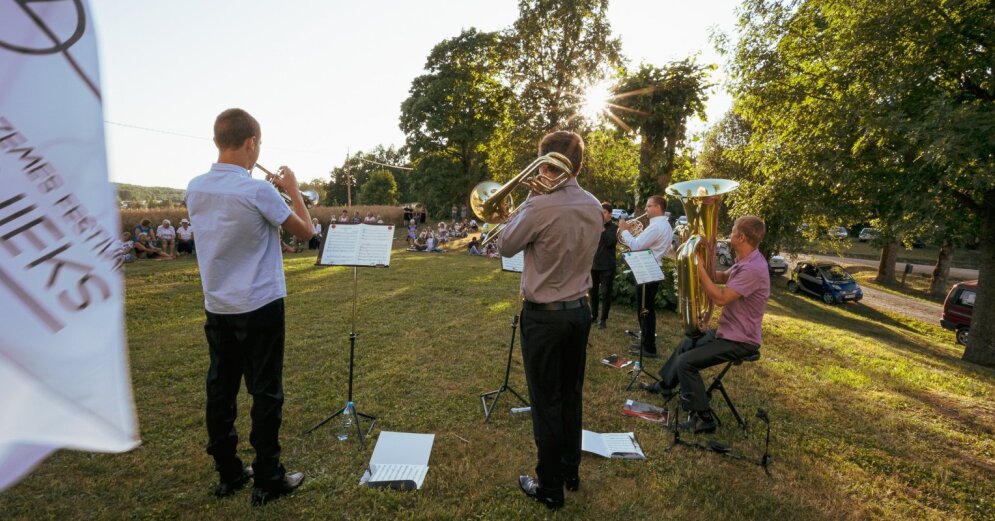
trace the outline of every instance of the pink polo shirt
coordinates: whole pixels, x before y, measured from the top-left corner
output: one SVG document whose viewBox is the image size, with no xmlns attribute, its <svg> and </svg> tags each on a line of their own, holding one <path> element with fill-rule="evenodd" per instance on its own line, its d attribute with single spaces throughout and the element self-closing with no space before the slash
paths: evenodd
<svg viewBox="0 0 995 521">
<path fill-rule="evenodd" d="M 727 271 L 728 277 L 726 286 L 742 296 L 724 307 L 719 319 L 716 337 L 728 340 L 753 344 L 757 346 L 761 346 L 761 325 L 770 291 L 770 280 L 767 262 L 757 249 L 742 259 L 737 259 L 736 263 Z"/>
</svg>

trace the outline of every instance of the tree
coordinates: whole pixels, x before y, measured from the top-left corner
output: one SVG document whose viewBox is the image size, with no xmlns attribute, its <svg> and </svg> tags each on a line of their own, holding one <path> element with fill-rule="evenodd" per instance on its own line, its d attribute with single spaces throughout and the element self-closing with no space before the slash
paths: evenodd
<svg viewBox="0 0 995 521">
<path fill-rule="evenodd" d="M 642 63 L 637 70 L 628 73 L 616 90 L 614 98 L 616 104 L 626 107 L 615 115 L 637 132 L 640 140 L 639 174 L 636 187 L 637 204 L 655 194 L 661 194 L 670 182 L 677 164 L 677 158 L 686 139 L 688 119 L 704 112 L 705 92 L 708 87 L 706 76 L 709 67 L 700 66 L 691 58 L 660 68 Z"/>
<path fill-rule="evenodd" d="M 938 212 L 964 212 L 970 219 L 977 219 L 981 241 L 979 289 L 965 360 L 995 366 L 995 140 L 995 74 L 991 65 L 995 49 L 995 4 L 980 0 L 938 3 L 930 0 L 840 1 L 810 0 L 787 3 L 765 0 L 746 0 L 741 17 L 741 34 L 732 66 L 737 109 L 758 129 L 747 148 L 768 193 L 788 185 L 808 196 L 831 216 L 842 216 L 847 205 L 864 216 L 874 212 L 896 239 L 926 222 L 934 223 Z M 895 265 L 883 255 L 881 276 Z"/>
<path fill-rule="evenodd" d="M 413 79 L 409 97 L 401 105 L 400 129 L 405 133 L 408 149 L 416 165 L 411 180 L 415 192 L 434 212 L 440 212 L 458 201 L 465 201 L 473 185 L 486 178 L 487 144 L 499 122 L 504 117 L 511 92 L 497 79 L 502 64 L 500 39 L 497 33 L 482 33 L 470 28 L 454 38 L 442 41 L 433 48 L 424 66 L 428 73 Z"/>
<path fill-rule="evenodd" d="M 585 158 L 582 173 L 582 185 L 600 200 L 607 201 L 620 208 L 629 208 L 632 203 L 632 188 L 638 172 L 639 160 L 638 146 L 622 133 L 603 129 L 585 135 Z"/>
<path fill-rule="evenodd" d="M 398 188 L 398 198 L 406 200 L 410 197 L 410 183 L 409 176 L 404 169 L 409 162 L 404 149 L 396 150 L 392 147 L 385 148 L 380 144 L 370 152 L 359 152 L 348 156 L 342 165 L 334 168 L 330 173 L 330 181 L 325 187 L 323 200 L 325 205 L 332 206 L 344 205 L 351 199 L 347 194 L 347 188 L 352 191 L 352 201 L 356 201 L 359 188 L 367 181 L 372 173 L 385 167 L 398 166 L 402 168 L 393 169 Z"/>
<path fill-rule="evenodd" d="M 369 178 L 361 187 L 359 201 L 365 205 L 396 205 L 398 202 L 398 193 L 397 184 L 394 177 L 390 171 L 386 170 L 379 170 L 372 173 Z"/>
</svg>

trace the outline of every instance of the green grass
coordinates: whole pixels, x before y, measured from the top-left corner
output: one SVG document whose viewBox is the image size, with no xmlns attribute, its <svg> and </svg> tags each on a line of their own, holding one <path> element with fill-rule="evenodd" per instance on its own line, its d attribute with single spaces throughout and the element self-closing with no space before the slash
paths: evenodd
<svg viewBox="0 0 995 521">
<path fill-rule="evenodd" d="M 515 479 L 534 468 L 535 449 L 527 416 L 507 414 L 512 401 L 505 396 L 490 424 L 484 425 L 478 394 L 498 387 L 503 377 L 512 315 L 517 309 L 517 276 L 499 271 L 498 261 L 465 255 L 462 250 L 444 254 L 414 254 L 395 249 L 390 269 L 360 269 L 355 394 L 358 409 L 378 417 L 377 429 L 437 434 L 424 489 L 407 493 L 360 488 L 356 485 L 371 452 L 336 440 L 332 424 L 304 437 L 301 432 L 345 404 L 352 283 L 352 269 L 313 266 L 313 257 L 302 253 L 285 259 L 288 286 L 283 445 L 287 467 L 307 472 L 308 480 L 296 494 L 259 509 L 250 508 L 248 491 L 222 501 L 209 495 L 216 478 L 204 449 L 204 377 L 208 362 L 203 330 L 203 304 L 196 264 L 189 257 L 170 262 L 141 262 L 128 265 L 126 310 L 132 378 L 143 444 L 131 453 L 115 455 L 60 451 L 18 485 L 0 494 L 0 519 L 524 519 L 542 517 L 561 519 L 991 519 L 995 514 L 995 371 L 963 363 L 949 333 L 936 326 L 877 312 L 863 305 L 826 306 L 816 299 L 787 293 L 776 283 L 765 320 L 762 360 L 733 369 L 725 382 L 742 413 L 751 419 L 757 406 L 768 409 L 772 422 L 773 478 L 768 478 L 758 466 L 681 446 L 667 452 L 671 437 L 659 426 L 620 415 L 623 399 L 642 395 L 624 390 L 628 375 L 597 363 L 602 355 L 627 349 L 623 329 L 637 327 L 632 307 L 616 303 L 606 331 L 591 331 L 585 388 L 585 428 L 597 431 L 635 431 L 649 459 L 641 462 L 610 460 L 584 454 L 581 492 L 568 494 L 566 509 L 553 514 L 521 495 Z M 741 440 L 723 403 L 712 400 L 725 424 L 716 437 L 756 460 L 763 450 L 759 422 L 749 440 Z M 658 314 L 659 346 L 665 354 L 679 340 L 679 317 L 671 313 Z M 247 442 L 249 400 L 242 392 L 238 424 L 244 460 L 253 458 Z M 510 385 L 526 391 L 517 342 Z"/>
</svg>

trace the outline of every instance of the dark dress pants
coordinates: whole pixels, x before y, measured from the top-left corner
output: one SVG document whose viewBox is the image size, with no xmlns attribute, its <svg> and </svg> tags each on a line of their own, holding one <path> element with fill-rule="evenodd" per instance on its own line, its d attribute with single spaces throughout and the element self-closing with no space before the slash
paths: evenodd
<svg viewBox="0 0 995 521">
<path fill-rule="evenodd" d="M 637 285 L 637 300 L 640 304 L 638 312 L 640 320 L 641 342 L 642 348 L 645 353 L 656 353 L 656 322 L 655 303 L 660 281 Z"/>
<path fill-rule="evenodd" d="M 523 310 L 521 321 L 521 338 L 523 359 L 531 404 L 533 431 L 538 453 L 536 472 L 541 489 L 554 497 L 563 497 L 563 475 L 576 475 L 581 461 L 582 417 L 582 395 L 588 338 L 591 326 L 590 307 L 584 305 L 576 309 L 556 311 Z"/>
<path fill-rule="evenodd" d="M 615 274 L 615 268 L 606 270 L 592 270 L 591 274 L 592 278 L 592 287 L 589 293 L 589 297 L 591 308 L 592 320 L 607 321 L 612 299 L 613 282 Z M 599 316 L 599 304 L 601 305 Z"/>
<path fill-rule="evenodd" d="M 734 361 L 759 352 L 759 346 L 717 338 L 713 329 L 694 342 L 688 336 L 683 339 L 659 372 L 663 388 L 671 389 L 679 384 L 681 389 L 681 403 L 685 411 L 708 411 L 709 407 L 705 386 L 699 371 L 725 362 Z"/>
<path fill-rule="evenodd" d="M 282 420 L 282 408 L 284 397 L 282 378 L 284 347 L 284 302 L 281 298 L 248 313 L 228 315 L 206 312 L 205 331 L 210 351 L 210 365 L 206 382 L 207 397 L 206 420 L 209 438 L 207 452 L 214 457 L 216 467 L 223 482 L 238 476 L 242 473 L 242 463 L 236 455 L 238 436 L 234 425 L 237 414 L 236 401 L 243 376 L 248 391 L 252 397 L 250 442 L 256 453 L 253 467 L 256 485 L 282 480 L 285 472 L 280 463 L 281 449 L 278 436 Z"/>
</svg>

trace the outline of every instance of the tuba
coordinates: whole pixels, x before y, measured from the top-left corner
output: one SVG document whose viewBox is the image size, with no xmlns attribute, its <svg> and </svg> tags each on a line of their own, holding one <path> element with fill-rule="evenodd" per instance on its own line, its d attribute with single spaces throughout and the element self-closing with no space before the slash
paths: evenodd
<svg viewBox="0 0 995 521">
<path fill-rule="evenodd" d="M 700 261 L 705 262 L 705 270 L 714 280 L 715 270 L 715 256 L 719 211 L 723 196 L 739 188 L 739 182 L 721 179 L 698 179 L 674 184 L 666 188 L 666 193 L 678 197 L 681 201 L 688 219 L 687 238 L 678 250 L 677 268 L 679 306 L 686 335 L 693 337 L 701 336 L 708 328 L 714 308 L 697 276 L 697 266 Z"/>
<path fill-rule="evenodd" d="M 551 152 L 536 159 L 512 179 L 502 185 L 492 181 L 484 181 L 477 184 L 471 192 L 469 201 L 472 212 L 486 224 L 498 224 L 481 243 L 482 246 L 496 238 L 504 228 L 504 224 L 513 216 L 515 209 L 511 192 L 520 185 L 525 186 L 530 190 L 529 195 L 545 195 L 562 187 L 572 176 L 573 166 L 570 160 L 562 154 Z M 540 175 L 538 168 L 543 165 L 550 165 L 561 173 L 550 181 Z"/>
</svg>

